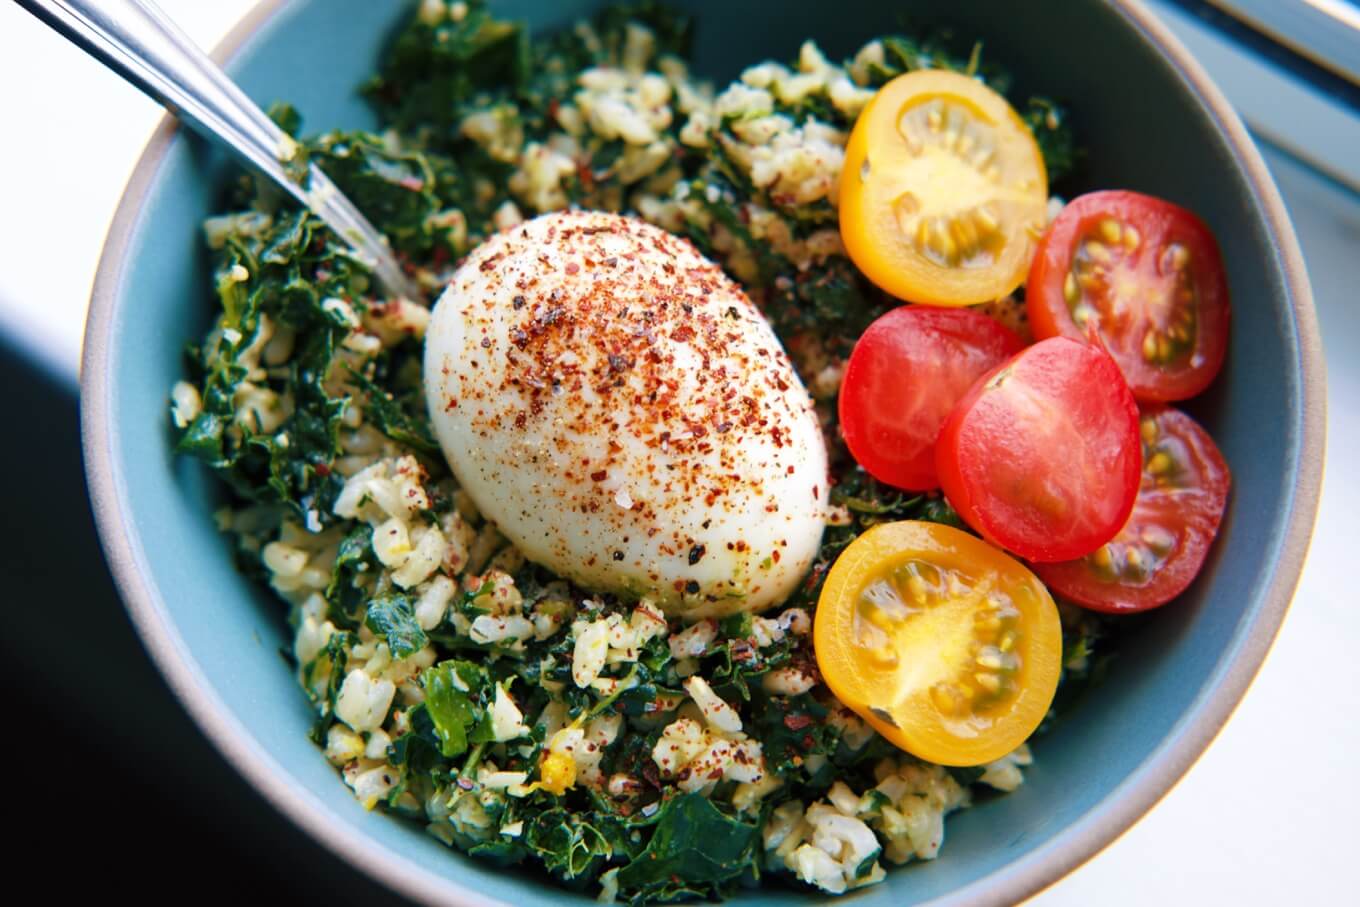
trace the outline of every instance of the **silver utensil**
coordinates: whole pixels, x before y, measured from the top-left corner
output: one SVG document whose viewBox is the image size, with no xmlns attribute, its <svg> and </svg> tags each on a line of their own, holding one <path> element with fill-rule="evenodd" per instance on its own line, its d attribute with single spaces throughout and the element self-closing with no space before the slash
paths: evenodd
<svg viewBox="0 0 1360 907">
<path fill-rule="evenodd" d="M 401 269 L 384 238 L 316 165 L 289 168 L 298 147 L 245 93 L 158 8 L 147 0 L 16 0 L 22 6 L 174 113 L 181 121 L 241 156 L 316 214 L 356 251 L 388 292 L 417 302 L 424 299 L 416 285 Z"/>
</svg>

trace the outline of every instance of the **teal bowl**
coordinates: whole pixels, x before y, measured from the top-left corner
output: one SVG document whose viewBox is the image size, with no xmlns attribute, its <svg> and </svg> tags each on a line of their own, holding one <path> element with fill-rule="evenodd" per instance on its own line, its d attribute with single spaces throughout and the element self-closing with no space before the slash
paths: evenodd
<svg viewBox="0 0 1360 907">
<path fill-rule="evenodd" d="M 1214 738 L 1249 685 L 1279 628 L 1296 585 L 1316 511 L 1324 439 L 1323 366 L 1313 306 L 1298 245 L 1275 186 L 1242 124 L 1196 62 L 1144 8 L 1129 1 L 1034 0 L 1017 16 L 1010 0 L 913 0 L 911 15 L 985 40 L 989 56 L 1012 68 L 1021 83 L 1069 101 L 1089 158 L 1067 191 L 1124 187 L 1167 197 L 1198 212 L 1216 231 L 1227 263 L 1235 310 L 1226 372 L 1193 409 L 1220 444 L 1236 478 L 1230 508 L 1205 573 L 1182 600 L 1140 623 L 1103 681 L 1035 745 L 1036 762 L 1021 790 L 952 817 L 940 859 L 891 872 L 886 883 L 855 894 L 858 905 L 1011 904 L 1053 882 L 1111 842 L 1163 796 Z M 210 317 L 208 267 L 198 223 L 213 209 L 230 164 L 165 121 L 144 153 L 118 209 L 99 269 L 85 344 L 82 415 L 89 484 L 105 551 L 132 617 L 155 661 L 200 727 L 249 782 L 300 828 L 399 893 L 428 903 L 550 905 L 577 898 L 525 874 L 497 869 L 444 848 L 413 823 L 364 811 L 309 739 L 310 709 L 278 653 L 285 640 L 281 607 L 235 571 L 228 546 L 212 525 L 217 490 L 206 471 L 171 456 L 166 394 L 181 373 L 183 344 L 203 331 Z M 372 126 L 372 116 L 356 93 L 408 5 L 374 0 L 266 1 L 227 41 L 219 54 L 252 98 L 295 101 L 313 129 Z M 750 61 L 794 56 L 803 38 L 814 35 L 830 55 L 846 55 L 870 37 L 899 26 L 899 6 L 866 0 L 696 3 L 697 68 L 713 80 L 731 79 Z M 492 2 L 497 11 L 542 28 L 567 24 L 597 4 L 580 0 Z M 751 901 L 807 900 L 784 888 L 750 894 Z"/>
</svg>

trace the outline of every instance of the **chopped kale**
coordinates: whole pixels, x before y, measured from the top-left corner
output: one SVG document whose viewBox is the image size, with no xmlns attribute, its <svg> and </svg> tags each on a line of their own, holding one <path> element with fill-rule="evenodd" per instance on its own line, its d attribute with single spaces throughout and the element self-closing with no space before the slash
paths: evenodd
<svg viewBox="0 0 1360 907">
<path fill-rule="evenodd" d="M 1075 135 L 1068 121 L 1068 115 L 1065 109 L 1050 99 L 1042 97 L 1030 97 L 1022 117 L 1034 135 L 1044 159 L 1050 184 L 1057 183 L 1074 170 L 1080 159 L 1081 153 L 1076 144 Z"/>
<path fill-rule="evenodd" d="M 526 844 L 542 862 L 546 870 L 570 887 L 580 888 L 593 879 L 613 856 L 613 849 L 609 838 L 597 828 L 598 821 L 587 820 L 580 812 L 557 808 L 546 810 L 538 814 L 529 825 L 525 837 Z"/>
<path fill-rule="evenodd" d="M 416 18 L 401 32 L 386 53 L 378 75 L 365 89 L 386 121 L 403 132 L 430 133 L 433 143 L 448 146 L 457 141 L 455 128 L 467 108 L 479 94 L 497 92 L 507 85 L 518 85 L 526 75 L 528 59 L 527 35 L 520 24 L 497 19 L 486 10 L 485 0 L 470 0 L 461 19 L 447 18 L 432 26 Z"/>
<path fill-rule="evenodd" d="M 415 618 L 410 599 L 404 595 L 390 593 L 373 599 L 368 606 L 365 618 L 367 628 L 386 642 L 393 658 L 403 659 L 425 647 L 428 639 Z"/>
<path fill-rule="evenodd" d="M 366 413 L 378 430 L 396 442 L 437 460 L 440 456 L 440 448 L 434 437 L 427 418 L 422 392 L 419 386 L 407 388 L 401 396 L 397 397 L 374 381 L 357 372 L 353 376 L 354 383 L 368 395 Z"/>
<path fill-rule="evenodd" d="M 470 675 L 476 683 L 483 679 L 479 668 L 466 662 L 444 662 L 422 673 L 421 682 L 425 697 L 425 709 L 433 724 L 434 733 L 439 742 L 441 754 L 447 758 L 459 756 L 466 751 L 474 729 L 484 717 L 469 696 L 472 690 L 465 678 Z"/>
<path fill-rule="evenodd" d="M 330 469 L 339 451 L 338 431 L 347 397 L 329 395 L 323 384 L 336 346 L 346 333 L 322 308 L 323 292 L 343 292 L 353 275 L 346 252 L 313 252 L 312 237 L 319 224 L 310 214 L 281 215 L 264 235 L 226 236 L 216 284 L 223 313 L 218 328 L 200 348 L 193 365 L 202 389 L 202 410 L 180 435 L 177 449 L 202 460 L 218 472 L 241 498 L 259 503 L 283 503 L 305 520 L 310 513 L 324 524 L 331 520 L 329 504 L 338 488 Z M 306 334 L 281 374 L 264 367 L 258 345 L 266 319 Z"/>
<path fill-rule="evenodd" d="M 727 815 L 705 796 L 695 793 L 677 795 L 662 806 L 647 847 L 618 872 L 620 891 L 627 890 L 635 902 L 673 900 L 677 894 L 721 896 L 723 883 L 739 878 L 754 864 L 760 837 L 760 827 Z"/>
<path fill-rule="evenodd" d="M 373 530 L 367 525 L 359 524 L 341 542 L 325 594 L 326 599 L 332 610 L 332 618 L 350 627 L 356 627 L 361 618 L 371 580 L 377 560 L 372 548 Z"/>
<path fill-rule="evenodd" d="M 177 450 L 202 461 L 226 482 L 237 510 L 237 549 L 245 567 L 266 578 L 262 547 L 283 528 L 305 535 L 314 597 L 292 596 L 294 623 L 317 634 L 296 670 L 319 715 L 312 738 L 328 746 L 340 690 L 350 670 L 407 661 L 382 732 L 365 732 L 359 747 L 387 741 L 386 760 L 400 779 L 371 804 L 428 820 L 446 842 L 499 865 L 535 864 L 572 889 L 603 883 L 629 904 L 721 898 L 784 866 L 762 849 L 761 831 L 773 807 L 788 800 L 819 801 L 838 778 L 864 794 L 876 815 L 889 799 L 874 789 L 876 763 L 906 757 L 877 735 L 856 740 L 836 718 L 844 713 L 821 683 L 799 695 L 779 695 L 772 672 L 818 673 L 809 638 L 745 614 L 724 618 L 700 655 L 681 658 L 663 635 L 649 638 L 628 661 L 604 665 L 593 688 L 575 680 L 573 622 L 632 617 L 635 598 L 587 593 L 521 558 L 459 499 L 424 410 L 420 341 L 389 326 L 392 303 L 375 298 L 368 267 L 315 217 L 261 182 L 243 177 L 228 196 L 239 210 L 208 222 L 218 316 L 212 330 L 186 357 L 202 403 L 176 434 Z M 496 230 L 503 213 L 528 216 L 534 209 L 510 183 L 522 167 L 464 125 L 473 114 L 513 137 L 515 148 L 563 142 L 564 115 L 583 69 L 687 60 L 693 32 L 688 16 L 651 1 L 607 7 L 586 25 L 531 38 L 520 24 L 495 18 L 483 0 L 433 5 L 398 34 L 365 90 L 383 130 L 300 137 L 301 115 L 284 103 L 269 115 L 300 143 L 290 165 L 318 164 L 391 241 L 404 265 L 432 292 L 447 282 L 458 259 Z M 733 117 L 712 126 L 707 147 L 678 141 L 686 117 L 678 113 L 656 133 L 668 149 L 659 170 L 631 179 L 638 152 L 620 139 L 578 132 L 557 202 L 638 213 L 641 198 L 674 206 L 668 221 L 739 280 L 790 350 L 811 337 L 825 363 L 842 363 L 865 326 L 896 302 L 863 277 L 833 242 L 829 254 L 800 255 L 799 247 L 836 231 L 836 210 L 825 196 L 806 203 L 756 185 L 732 138 Z M 440 526 L 479 567 L 448 573 L 457 582 L 442 618 L 426 629 L 416 617 L 421 588 L 397 587 L 374 548 L 372 525 L 333 512 L 346 480 L 375 460 L 355 450 L 416 458 L 428 479 L 411 534 Z M 712 795 L 679 792 L 674 778 L 661 776 L 654 753 L 695 672 L 736 710 L 779 786 L 763 803 L 737 811 L 730 778 L 717 780 Z M 835 513 L 808 577 L 786 604 L 812 613 L 831 562 L 855 537 L 880 523 L 908 518 L 964 526 L 944 498 L 887 488 L 853 464 L 836 433 L 834 395 L 820 398 L 831 451 Z M 939 66 L 967 73 L 1007 94 L 1010 77 L 975 45 L 898 35 L 884 38 L 882 63 L 866 64 L 871 88 L 905 71 Z M 543 784 L 553 735 L 623 721 L 617 738 L 596 741 L 600 779 L 624 778 L 619 790 L 577 783 L 555 793 Z M 1110 655 L 1110 637 L 1098 617 L 1064 612 L 1063 703 L 1078 695 Z M 1057 181 L 1080 160 L 1066 111 L 1046 98 L 1013 97 Z M 535 629 L 520 640 L 486 641 L 469 630 L 504 617 L 490 572 L 502 562 Z M 844 132 L 854 124 L 825 95 L 814 93 L 774 108 L 798 128 L 815 121 Z M 508 744 L 495 732 L 513 717 L 496 706 L 509 691 L 526 727 Z M 979 781 L 980 770 L 953 770 L 964 787 Z M 705 562 L 703 550 L 690 549 L 690 564 Z M 870 871 L 876 851 L 857 868 Z"/>
<path fill-rule="evenodd" d="M 383 233 L 397 250 L 412 254 L 429 255 L 435 238 L 428 221 L 442 206 L 438 195 L 436 175 L 427 155 L 419 152 L 395 150 L 378 136 L 361 132 L 326 134 L 307 144 L 311 160 L 319 166 L 371 221 L 381 224 Z"/>
</svg>

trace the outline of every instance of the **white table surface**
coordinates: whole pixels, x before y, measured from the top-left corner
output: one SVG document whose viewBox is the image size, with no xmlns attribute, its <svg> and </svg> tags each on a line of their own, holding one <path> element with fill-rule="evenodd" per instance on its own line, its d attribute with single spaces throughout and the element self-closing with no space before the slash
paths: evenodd
<svg viewBox="0 0 1360 907">
<path fill-rule="evenodd" d="M 1318 530 L 1293 609 L 1257 681 L 1220 738 L 1165 800 L 1110 848 L 1031 902 L 1046 906 L 1204 903 L 1249 905 L 1353 903 L 1360 790 L 1350 775 L 1360 756 L 1360 605 L 1354 593 L 1355 514 L 1360 510 L 1360 480 L 1347 461 L 1360 446 L 1360 320 L 1357 300 L 1360 199 L 1276 150 L 1266 154 L 1294 217 L 1310 265 L 1329 361 L 1329 463 Z M 107 225 L 138 154 L 160 115 L 158 108 L 11 3 L 0 3 L 0 121 L 7 126 L 0 160 L 0 330 L 17 337 L 33 356 L 74 383 L 88 293 Z M 1336 111 L 1276 75 L 1261 74 L 1182 18 L 1159 6 L 1262 135 L 1281 140 L 1253 116 L 1265 97 L 1298 98 L 1292 108 L 1307 111 L 1303 127 L 1324 144 L 1319 160 L 1347 162 L 1358 146 L 1340 138 L 1360 131 L 1355 116 L 1325 119 Z M 161 4 L 202 46 L 212 46 L 253 4 L 248 0 L 161 0 Z"/>
</svg>

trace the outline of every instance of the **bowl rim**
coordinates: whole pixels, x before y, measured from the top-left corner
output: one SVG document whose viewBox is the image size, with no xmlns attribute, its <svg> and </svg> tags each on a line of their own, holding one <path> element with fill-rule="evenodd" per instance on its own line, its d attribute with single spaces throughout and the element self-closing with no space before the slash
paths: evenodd
<svg viewBox="0 0 1360 907">
<path fill-rule="evenodd" d="M 1296 589 L 1317 515 L 1325 445 L 1325 369 L 1318 325 L 1302 253 L 1281 196 L 1257 148 L 1234 109 L 1193 56 L 1141 0 L 1105 0 L 1119 16 L 1165 57 L 1220 131 L 1242 165 L 1278 254 L 1288 303 L 1298 331 L 1302 426 L 1292 498 L 1278 558 L 1257 619 L 1218 679 L 1181 718 L 1177 729 L 1112 793 L 1042 847 L 930 903 L 937 905 L 1003 905 L 1016 903 L 1052 885 L 1103 850 L 1169 793 L 1218 735 L 1249 687 L 1273 644 Z M 474 907 L 499 903 L 429 870 L 333 818 L 324 802 L 288 781 L 288 772 L 260 745 L 211 688 L 169 617 L 152 583 L 140 546 L 124 528 L 133 524 L 126 489 L 114 453 L 119 427 L 110 416 L 115 385 L 110 344 L 134 226 L 180 128 L 166 113 L 140 155 L 111 221 L 96 273 L 83 345 L 80 404 L 82 443 L 89 491 L 99 537 L 116 585 L 144 646 L 193 721 L 225 758 L 269 803 L 333 852 L 389 888 L 419 902 Z M 259 0 L 210 54 L 225 66 L 253 36 L 289 4 L 289 0 Z"/>
</svg>

